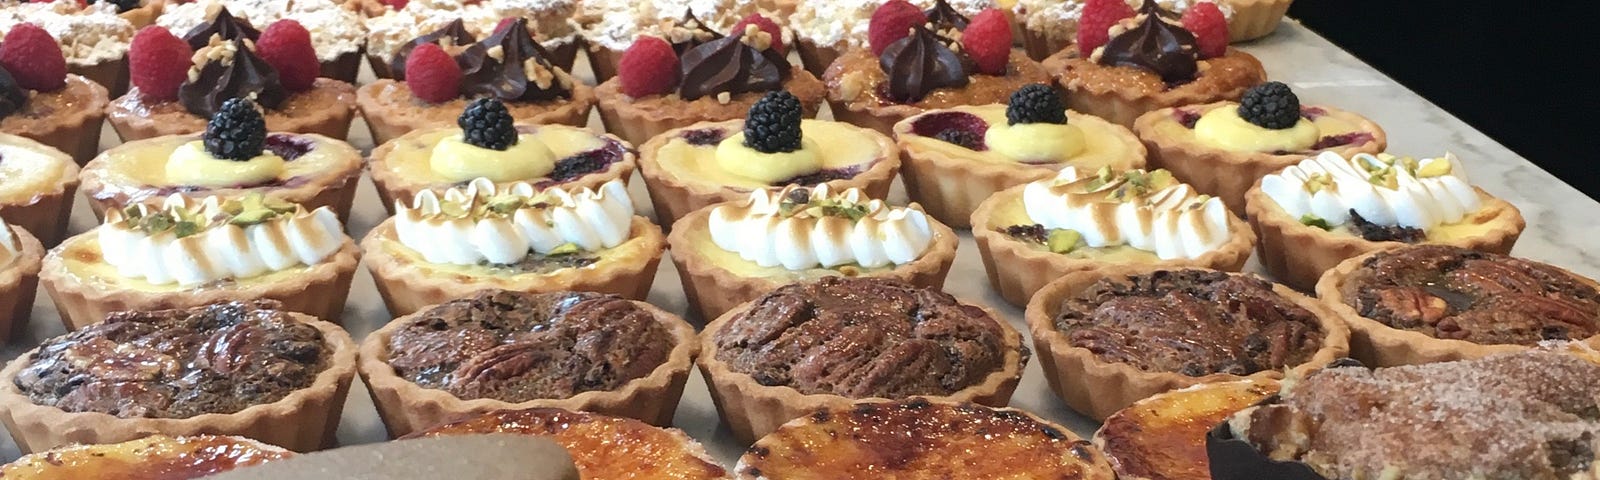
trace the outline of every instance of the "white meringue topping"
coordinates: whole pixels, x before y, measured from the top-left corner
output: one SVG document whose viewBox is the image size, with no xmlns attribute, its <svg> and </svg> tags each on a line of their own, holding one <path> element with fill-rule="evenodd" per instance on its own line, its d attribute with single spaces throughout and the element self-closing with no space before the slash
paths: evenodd
<svg viewBox="0 0 1600 480">
<path fill-rule="evenodd" d="M 310 211 L 295 205 L 276 211 L 259 221 L 239 221 L 252 214 L 261 214 L 264 210 L 238 212 L 239 201 L 223 201 L 213 196 L 197 201 L 175 193 L 158 204 L 153 202 L 106 212 L 106 223 L 96 231 L 104 260 L 125 278 L 140 279 L 155 285 L 176 284 L 183 286 L 196 286 L 225 279 L 242 280 L 295 267 L 320 264 L 340 249 L 347 240 L 335 212 L 325 207 Z M 165 217 L 160 228 L 148 218 Z"/>
<path fill-rule="evenodd" d="M 1201 194 L 1192 187 L 1174 180 L 1164 171 L 1147 172 L 1140 170 L 1113 173 L 1108 168 L 1092 174 L 1068 165 L 1055 178 L 1029 183 L 1023 189 L 1023 201 L 1026 212 L 1033 221 L 1047 229 L 1062 229 L 1077 231 L 1089 247 L 1126 246 L 1155 253 L 1161 259 L 1196 258 L 1225 244 L 1232 236 L 1228 210 L 1220 199 Z"/>
<path fill-rule="evenodd" d="M 478 178 L 463 188 L 452 188 L 441 194 L 425 191 L 417 195 L 409 206 L 396 201 L 395 231 L 399 241 L 431 263 L 464 265 L 517 263 L 532 253 L 547 254 L 567 245 L 591 252 L 616 247 L 630 238 L 634 211 L 624 183 L 618 179 L 608 182 L 595 191 L 583 188 L 572 191 L 556 188 L 539 191 L 529 184 L 518 182 L 501 189 L 488 179 Z"/>
<path fill-rule="evenodd" d="M 709 227 L 712 240 L 718 247 L 764 267 L 780 266 L 791 271 L 820 267 L 829 268 L 853 263 L 867 269 L 910 263 L 927 251 L 933 240 L 933 230 L 928 216 L 918 207 L 893 207 L 880 200 L 867 199 L 865 193 L 853 188 L 835 195 L 823 184 L 809 189 L 808 193 L 793 193 L 806 187 L 789 186 L 780 191 L 761 189 L 752 191 L 747 203 L 719 205 L 710 212 Z M 810 203 L 785 202 L 792 196 L 806 195 Z"/>
<path fill-rule="evenodd" d="M 1261 190 L 1291 216 L 1297 218 L 1315 217 L 1334 227 L 1351 221 L 1352 210 L 1369 222 L 1380 225 L 1426 229 L 1457 222 L 1481 208 L 1481 201 L 1476 191 L 1468 182 L 1458 159 L 1451 153 L 1443 157 L 1414 160 L 1386 154 L 1374 155 L 1362 153 L 1347 159 L 1334 152 L 1326 152 L 1263 178 Z"/>
</svg>

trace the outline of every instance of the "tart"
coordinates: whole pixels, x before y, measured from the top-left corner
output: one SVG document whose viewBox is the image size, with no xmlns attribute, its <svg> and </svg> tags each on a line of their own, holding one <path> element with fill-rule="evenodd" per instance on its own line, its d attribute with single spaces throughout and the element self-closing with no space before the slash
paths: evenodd
<svg viewBox="0 0 1600 480">
<path fill-rule="evenodd" d="M 1032 84 L 1016 91 L 1006 105 L 963 106 L 924 112 L 897 123 L 893 131 L 904 161 L 902 172 L 909 196 L 941 221 L 956 228 L 970 228 L 970 218 L 978 204 L 999 191 L 1030 182 L 1048 179 L 1067 165 L 1093 172 L 1105 166 L 1116 172 L 1145 167 L 1145 148 L 1127 129 L 1092 116 L 1066 110 L 1060 98 L 1048 85 Z"/>
<path fill-rule="evenodd" d="M 509 18 L 524 19 L 529 22 L 528 31 L 544 50 L 549 52 L 548 60 L 554 66 L 571 72 L 582 40 L 571 20 L 581 2 L 572 0 L 506 1 L 416 0 L 404 2 L 379 2 L 375 0 L 359 0 L 363 4 L 378 4 L 370 8 L 364 5 L 360 8 L 368 14 L 365 26 L 368 33 L 366 56 L 375 76 L 380 79 L 405 80 L 405 67 L 411 50 L 423 43 L 433 43 L 442 37 L 450 37 L 452 46 L 465 47 L 502 29 Z M 391 4 L 399 4 L 401 8 L 392 8 Z M 426 41 L 418 38 L 430 36 Z"/>
<path fill-rule="evenodd" d="M 35 25 L 42 28 L 59 43 L 70 73 L 86 78 L 108 90 L 110 96 L 120 95 L 127 89 L 129 77 L 126 59 L 132 37 L 136 29 L 148 25 L 149 17 L 159 12 L 164 0 L 125 0 L 83 3 L 73 0 L 42 0 L 38 1 L 7 1 L 5 6 L 0 6 L 0 36 L 11 37 L 11 30 L 23 24 Z"/>
<path fill-rule="evenodd" d="M 1003 478 L 1109 480 L 1116 478 L 1103 454 L 1065 428 L 1021 410 L 919 398 L 896 402 L 864 402 L 827 407 L 787 423 L 760 440 L 743 455 L 735 469 L 740 479 L 757 480 L 859 479 L 865 478 L 927 479 L 944 478 L 998 479 Z"/>
<path fill-rule="evenodd" d="M 981 105 L 1004 102 L 1014 91 L 1028 84 L 1049 83 L 1050 75 L 1018 49 L 989 53 L 988 45 L 1011 45 L 1009 26 L 979 27 L 983 34 L 965 35 L 969 20 L 953 10 L 935 10 L 925 22 L 916 22 L 903 37 L 888 36 L 867 48 L 844 52 L 827 69 L 822 78 L 828 89 L 828 100 L 835 119 L 888 134 L 892 134 L 895 123 L 924 111 L 966 105 Z M 974 23 L 1005 23 L 1004 14 L 990 8 L 972 19 Z M 874 14 L 874 23 L 883 23 L 878 29 L 894 29 L 894 19 L 907 14 Z M 879 9 L 912 10 L 916 8 L 902 0 L 893 0 Z"/>
<path fill-rule="evenodd" d="M 109 96 L 106 88 L 80 75 L 66 74 L 61 77 L 52 77 L 35 72 L 12 72 L 0 64 L 0 133 L 19 136 L 37 141 L 66 153 L 79 164 L 86 162 L 96 154 Z M 59 48 L 46 33 L 31 24 L 21 24 L 12 28 L 6 37 L 8 42 L 33 44 L 37 55 L 60 55 Z M 40 229 L 41 233 L 47 236 L 54 230 Z"/>
<path fill-rule="evenodd" d="M 627 55 L 635 65 L 649 60 L 659 65 L 678 65 L 668 75 L 636 68 L 626 70 L 597 87 L 600 117 L 608 130 L 634 144 L 641 144 L 666 131 L 699 123 L 740 119 L 767 92 L 784 89 L 799 98 L 806 118 L 815 118 L 824 96 L 824 87 L 820 80 L 799 66 L 791 66 L 785 56 L 787 51 L 780 37 L 761 29 L 758 25 L 775 25 L 764 17 L 754 15 L 734 26 L 737 30 L 676 54 L 667 41 L 654 37 L 639 37 Z"/>
<path fill-rule="evenodd" d="M 1113 26 L 1108 40 L 1093 42 L 1086 38 L 1086 30 L 1079 29 L 1078 49 L 1067 48 L 1050 56 L 1042 64 L 1064 90 L 1069 108 L 1131 127 L 1139 116 L 1147 112 L 1175 106 L 1207 104 L 1220 101 L 1240 99 L 1247 89 L 1266 80 L 1266 74 L 1260 62 L 1247 53 L 1229 47 L 1209 52 L 1201 51 L 1195 34 L 1185 29 L 1171 12 L 1164 9 L 1155 1 L 1145 1 L 1137 14 Z"/>
<path fill-rule="evenodd" d="M 701 123 L 665 132 L 640 147 L 639 167 L 660 224 L 669 225 L 692 212 L 718 203 L 741 200 L 756 190 L 780 188 L 789 185 L 812 186 L 827 183 L 835 192 L 857 187 L 873 198 L 885 198 L 900 164 L 899 150 L 885 134 L 839 122 L 803 119 L 803 106 L 796 97 L 783 91 L 771 92 L 751 107 L 747 119 Z"/>
<path fill-rule="evenodd" d="M 1322 303 L 1282 286 L 1245 274 L 1199 269 L 1166 269 L 1128 266 L 1068 273 L 1044 288 L 1027 304 L 1026 319 L 1052 390 L 1075 411 L 1100 420 L 1146 397 L 1192 385 L 1244 379 L 1281 379 L 1285 372 L 1319 368 L 1349 353 L 1350 329 Z"/>
<path fill-rule="evenodd" d="M 751 192 L 748 200 L 724 203 L 694 212 L 675 223 L 668 238 L 690 308 L 707 322 L 740 305 L 784 285 L 831 276 L 890 278 L 931 289 L 941 289 L 953 262 L 958 241 L 954 231 L 931 218 L 916 205 L 895 207 L 853 188 L 836 194 L 824 184 L 813 187 L 789 186 L 780 191 L 758 190 Z"/>
<path fill-rule="evenodd" d="M 583 37 L 588 60 L 597 82 L 606 82 L 617 76 L 622 57 L 636 40 L 647 37 L 666 39 L 676 53 L 681 54 L 704 43 L 721 38 L 724 31 L 742 32 L 744 27 L 731 28 L 747 16 L 764 13 L 770 18 L 784 18 L 750 0 L 720 0 L 684 2 L 669 2 L 622 0 L 584 0 L 573 19 Z M 780 35 L 782 44 L 789 45 L 792 39 L 785 33 Z"/>
<path fill-rule="evenodd" d="M 47 254 L 40 277 L 69 331 L 97 322 L 113 312 L 192 307 L 216 302 L 267 299 L 282 302 L 282 308 L 336 323 L 340 317 L 359 256 L 355 243 L 343 234 L 341 222 L 327 206 L 313 210 L 257 196 L 225 200 L 211 196 L 199 201 L 176 194 L 164 200 L 143 203 L 107 212 L 105 225 L 68 239 Z"/>
<path fill-rule="evenodd" d="M 1179 182 L 1164 170 L 1132 170 L 1117 172 L 1105 167 L 1095 173 L 1068 166 L 1053 177 L 1004 190 L 979 205 L 972 217 L 973 233 L 991 284 L 1007 301 L 1019 307 L 1027 305 L 1036 292 L 1064 274 L 1123 266 L 1174 268 L 1206 268 L 1225 271 L 1239 271 L 1250 257 L 1255 237 L 1244 221 L 1230 213 L 1221 199 L 1198 193 L 1193 187 Z"/>
<path fill-rule="evenodd" d="M 1352 350 L 1356 358 L 1375 366 L 1391 366 L 1476 358 L 1495 353 L 1519 351 L 1549 341 L 1580 341 L 1600 346 L 1600 283 L 1554 266 L 1528 260 L 1445 245 L 1418 245 L 1385 249 L 1346 260 L 1329 271 L 1317 285 L 1317 293 L 1354 332 Z"/>
<path fill-rule="evenodd" d="M 1327 151 L 1264 177 L 1246 195 L 1246 210 L 1252 227 L 1260 238 L 1258 257 L 1271 276 L 1294 288 L 1309 292 L 1324 273 L 1345 260 L 1368 252 L 1421 243 L 1450 245 L 1499 254 L 1509 253 L 1526 224 L 1518 208 L 1468 183 L 1461 162 L 1448 152 L 1444 157 L 1416 159 L 1385 154 L 1358 154 L 1347 158 Z"/>
<path fill-rule="evenodd" d="M 920 396 L 940 400 L 1002 406 L 1008 403 L 1030 355 L 1019 334 L 999 315 L 982 306 L 964 303 L 938 290 L 918 287 L 894 279 L 826 277 L 816 281 L 790 284 L 734 309 L 707 325 L 700 336 L 701 354 L 698 363 L 723 422 L 741 442 L 752 442 L 788 422 L 822 408 L 841 408 L 860 400 L 892 400 Z"/>
<path fill-rule="evenodd" d="M 331 446 L 355 366 L 355 347 L 348 334 L 334 324 L 279 308 L 275 301 L 218 303 L 173 310 L 149 309 L 114 313 L 81 330 L 56 337 L 12 361 L 0 373 L 0 416 L 23 453 L 40 452 L 68 444 L 116 443 L 152 435 L 238 435 L 302 452 Z"/>
<path fill-rule="evenodd" d="M 156 23 L 185 38 L 194 50 L 207 46 L 210 35 L 218 32 L 206 29 L 209 17 L 219 14 L 217 9 L 225 9 L 242 21 L 239 30 L 255 41 L 259 35 L 255 27 L 265 27 L 281 20 L 292 20 L 301 25 L 308 31 L 320 66 L 320 76 L 354 84 L 362 61 L 362 52 L 366 42 L 367 33 L 360 14 L 354 7 L 338 0 L 296 0 L 292 2 L 239 0 L 199 0 L 185 3 L 175 2 L 164 11 Z"/>
<path fill-rule="evenodd" d="M 423 47 L 432 54 L 416 55 L 421 49 L 408 52 L 408 63 L 430 72 L 415 76 L 428 81 L 381 79 L 359 88 L 357 102 L 376 143 L 382 144 L 411 132 L 450 124 L 468 103 L 481 98 L 494 98 L 504 103 L 515 117 L 529 123 L 566 125 L 582 127 L 588 124 L 589 112 L 596 101 L 593 88 L 575 80 L 565 68 L 554 64 L 551 53 L 534 40 L 527 19 L 517 18 L 508 22 L 482 41 L 468 45 L 452 55 L 437 47 Z M 455 90 L 438 86 L 440 77 L 459 78 Z M 429 56 L 437 57 L 437 61 L 427 61 Z"/>
<path fill-rule="evenodd" d="M 727 471 L 710 456 L 702 445 L 678 429 L 657 427 L 634 419 L 551 408 L 534 408 L 522 410 L 504 410 L 443 425 L 415 433 L 411 437 L 505 433 L 548 437 L 564 447 L 576 463 L 580 475 L 584 478 L 616 480 L 646 480 L 663 479 L 686 480 L 712 480 L 729 478 Z"/>
<path fill-rule="evenodd" d="M 1231 12 L 1228 24 L 1230 41 L 1239 42 L 1257 39 L 1273 33 L 1291 6 L 1292 0 L 1219 0 L 1219 4 L 1226 6 Z"/>
<path fill-rule="evenodd" d="M 496 289 L 526 292 L 580 291 L 612 294 L 643 301 L 649 292 L 666 242 L 660 228 L 635 214 L 624 182 L 612 179 L 597 190 L 552 188 L 539 193 L 528 183 L 515 183 L 502 188 L 481 177 L 463 189 L 451 188 L 441 195 L 424 190 L 410 204 L 396 203 L 396 216 L 375 227 L 362 242 L 365 261 L 392 316 L 408 315 L 430 305 L 470 296 L 476 291 Z"/>
<path fill-rule="evenodd" d="M 79 184 L 79 168 L 70 156 L 58 150 L 27 138 L 0 132 L 0 173 L 0 217 L 12 225 L 27 230 L 46 246 L 54 246 L 63 238 L 66 232 L 74 196 Z"/>
<path fill-rule="evenodd" d="M 1121 480 L 1210 480 L 1211 474 L 1207 453 L 1206 436 L 1207 432 L 1234 414 L 1267 399 L 1279 391 L 1279 382 L 1271 379 L 1252 379 L 1196 385 L 1156 395 L 1139 401 L 1106 418 L 1094 437 L 1094 444 L 1103 451 Z"/>
<path fill-rule="evenodd" d="M 1302 106 L 1288 86 L 1278 82 L 1268 82 L 1249 89 L 1240 102 L 1225 101 L 1208 104 L 1167 108 L 1147 113 L 1136 119 L 1133 130 L 1150 150 L 1150 165 L 1171 171 L 1174 175 L 1204 192 L 1221 197 L 1238 215 L 1245 211 L 1245 194 L 1260 178 L 1327 151 L 1346 157 L 1382 153 L 1387 145 L 1385 132 L 1378 125 L 1356 114 L 1324 106 Z"/>
<path fill-rule="evenodd" d="M 381 145 L 372 152 L 368 164 L 372 180 L 386 206 L 414 198 L 426 189 L 440 191 L 453 187 L 461 187 L 480 178 L 486 178 L 502 188 L 521 181 L 540 189 L 556 186 L 597 190 L 604 184 L 613 180 L 628 181 L 636 164 L 632 146 L 610 135 L 592 133 L 586 129 L 563 125 L 513 124 L 512 107 L 492 98 L 482 98 L 469 105 L 460 114 L 458 123 L 471 128 L 441 126 L 413 131 Z"/>
<path fill-rule="evenodd" d="M 506 409 L 557 408 L 640 419 L 655 425 L 670 425 L 694 358 L 699 350 L 693 327 L 676 316 L 648 304 L 609 295 L 584 292 L 533 293 L 490 290 L 447 302 L 396 319 L 367 337 L 361 345 L 360 372 L 391 436 L 398 437 L 468 416 Z"/>
<path fill-rule="evenodd" d="M 70 445 L 24 456 L 0 468 L 0 477 L 22 480 L 67 480 L 93 478 L 110 479 L 187 480 L 294 456 L 291 451 L 239 436 L 200 435 L 175 437 L 157 434 L 139 439 L 113 444 L 91 445 Z"/>
<path fill-rule="evenodd" d="M 0 217 L 0 343 L 26 330 L 33 306 L 41 263 L 45 250 L 41 243 L 24 228 L 7 225 L 4 219 Z"/>
<path fill-rule="evenodd" d="M 1021 42 L 1032 59 L 1041 61 L 1062 50 L 1076 47 L 1074 43 L 1082 20 L 1087 2 L 1083 0 L 1016 0 L 1008 12 L 1014 16 L 1020 33 Z M 1160 6 L 1178 15 L 1184 14 L 1195 5 L 1202 3 L 1210 3 L 1216 6 L 1227 22 L 1230 41 L 1244 41 L 1264 35 L 1247 36 L 1253 32 L 1251 22 L 1256 20 L 1239 15 L 1240 6 L 1247 3 L 1270 3 L 1251 0 L 1157 0 Z M 1143 0 L 1125 0 L 1135 7 Z M 1276 28 L 1277 18 L 1271 21 L 1271 27 Z M 1274 2 L 1281 3 L 1287 7 L 1288 2 Z"/>
<path fill-rule="evenodd" d="M 1600 472 L 1590 455 L 1600 435 L 1595 399 L 1600 395 L 1600 365 L 1595 364 L 1595 351 L 1570 345 L 1498 355 L 1480 359 L 1370 370 L 1358 365 L 1315 370 L 1287 387 L 1275 402 L 1238 412 L 1208 435 L 1212 478 L 1226 480 L 1273 478 L 1307 480 L 1362 478 L 1431 479 L 1457 478 L 1566 479 L 1595 478 Z"/>
<path fill-rule="evenodd" d="M 778 17 L 788 19 L 788 26 L 794 33 L 794 45 L 805 69 L 820 77 L 843 53 L 869 48 L 869 34 L 871 19 L 878 8 L 886 2 L 882 0 L 837 0 L 829 2 L 811 2 L 794 0 L 793 15 Z M 992 1 L 988 0 L 914 0 L 914 4 L 923 10 L 925 18 L 941 18 L 965 22 L 982 11 L 1011 0 Z"/>
</svg>

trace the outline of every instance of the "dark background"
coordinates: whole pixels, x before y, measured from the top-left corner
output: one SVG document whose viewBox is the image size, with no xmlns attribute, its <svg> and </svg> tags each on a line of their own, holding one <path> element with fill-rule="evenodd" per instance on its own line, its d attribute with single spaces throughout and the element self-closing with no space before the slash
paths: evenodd
<svg viewBox="0 0 1600 480">
<path fill-rule="evenodd" d="M 1595 84 L 1600 73 L 1600 22 L 1592 11 L 1580 11 L 1581 0 L 1297 0 L 1292 6 L 1289 15 L 1523 156 L 1595 198 L 1600 198 L 1600 176 L 1590 164 L 1600 160 L 1588 142 L 1596 138 L 1599 89 Z"/>
</svg>

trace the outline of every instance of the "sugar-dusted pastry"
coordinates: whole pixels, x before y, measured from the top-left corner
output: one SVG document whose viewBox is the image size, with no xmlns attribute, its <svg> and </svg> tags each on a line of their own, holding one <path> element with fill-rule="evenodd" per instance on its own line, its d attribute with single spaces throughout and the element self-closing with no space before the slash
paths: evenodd
<svg viewBox="0 0 1600 480">
<path fill-rule="evenodd" d="M 43 244 L 26 230 L 17 226 L 9 225 L 0 217 L 0 341 L 7 340 L 15 333 L 25 331 L 33 306 L 44 250 Z"/>
<path fill-rule="evenodd" d="M 26 455 L 0 468 L 0 477 L 17 480 L 67 480 L 97 478 L 102 479 L 188 480 L 294 456 L 292 451 L 239 436 L 197 435 L 176 437 L 159 434 L 119 443 L 92 445 L 70 445 Z"/>
<path fill-rule="evenodd" d="M 583 478 L 618 480 L 717 480 L 730 478 L 728 472 L 713 459 L 701 444 L 676 428 L 658 427 L 630 418 L 552 408 L 534 408 L 521 410 L 505 410 L 460 420 L 415 433 L 412 437 L 505 433 L 547 437 L 562 445 L 573 458 Z"/>
<path fill-rule="evenodd" d="M 794 8 L 781 9 L 768 5 L 774 0 L 583 0 L 573 18 L 581 34 L 590 66 L 597 82 L 606 82 L 618 74 L 622 56 L 638 38 L 655 37 L 667 40 L 679 55 L 699 45 L 722 37 L 723 32 L 744 31 L 730 27 L 753 15 L 760 15 L 772 19 L 785 19 Z M 778 35 L 784 44 L 790 44 L 793 40 L 786 30 Z"/>
<path fill-rule="evenodd" d="M 819 76 L 838 58 L 845 53 L 871 47 L 871 20 L 878 8 L 886 2 L 882 0 L 838 0 L 827 2 L 812 2 L 794 0 L 793 15 L 778 17 L 788 19 L 787 27 L 793 31 L 796 50 L 806 69 Z M 916 0 L 911 3 L 922 10 L 924 18 L 940 17 L 955 21 L 959 19 L 964 22 L 990 8 L 1006 8 L 1007 0 Z"/>
<path fill-rule="evenodd" d="M 48 247 L 57 244 L 65 235 L 75 193 L 79 185 L 79 168 L 70 156 L 54 148 L 24 137 L 4 133 L 0 135 L 0 177 L 0 217 L 10 224 L 27 230 Z"/>
<path fill-rule="evenodd" d="M 68 73 L 61 48 L 48 32 L 30 23 L 18 23 L 5 30 L 0 44 L 37 61 L 26 65 L 0 63 L 0 133 L 28 138 L 66 153 L 79 164 L 89 161 L 98 150 L 99 133 L 106 116 L 105 110 L 109 100 L 108 88 L 86 77 Z M 42 235 L 52 235 L 51 231 L 41 230 Z"/>
</svg>

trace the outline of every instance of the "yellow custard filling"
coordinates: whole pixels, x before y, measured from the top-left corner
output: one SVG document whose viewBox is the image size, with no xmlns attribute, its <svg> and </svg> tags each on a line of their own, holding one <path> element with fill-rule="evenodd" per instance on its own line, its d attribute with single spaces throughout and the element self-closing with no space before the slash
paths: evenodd
<svg viewBox="0 0 1600 480">
<path fill-rule="evenodd" d="M 63 181 L 65 165 L 71 163 L 71 159 L 60 153 L 42 149 L 43 145 L 28 146 L 21 144 L 32 142 L 9 142 L 9 135 L 0 134 L 0 203 L 32 203 L 35 195 L 47 190 L 53 191 L 57 182 Z M 22 140 L 19 136 L 14 139 Z"/>
<path fill-rule="evenodd" d="M 1124 244 L 1104 247 L 1090 247 L 1080 239 L 1077 245 L 1071 251 L 1057 254 L 1072 258 L 1124 263 L 1153 263 L 1162 260 L 1153 252 L 1142 250 Z M 989 228 L 1002 231 L 1008 227 L 1018 225 L 1031 225 L 1036 224 L 1028 214 L 1020 197 L 1014 200 L 997 205 L 991 214 Z M 1026 242 L 1039 251 L 1049 252 L 1047 245 Z"/>
<path fill-rule="evenodd" d="M 735 275 L 748 278 L 768 278 L 785 283 L 793 281 L 817 279 L 830 276 L 856 276 L 892 270 L 894 265 L 871 269 L 852 264 L 839 266 L 834 268 L 815 268 L 800 270 L 790 270 L 781 266 L 764 267 L 741 257 L 739 253 L 725 250 L 717 246 L 711 237 L 709 229 L 701 228 L 688 231 L 686 235 L 688 242 L 697 253 L 705 257 L 713 264 Z"/>
<path fill-rule="evenodd" d="M 775 182 L 826 169 L 838 169 L 871 163 L 883 154 L 877 141 L 858 127 L 843 123 L 817 120 L 802 120 L 802 140 L 806 150 L 815 151 L 804 158 L 779 158 L 784 164 L 770 167 L 750 166 L 728 170 L 719 158 L 720 145 L 712 146 L 692 145 L 682 137 L 671 138 L 655 154 L 662 169 L 682 179 L 725 186 L 751 189 L 770 186 Z M 723 143 L 730 143 L 743 136 L 740 131 L 730 131 Z M 795 172 L 800 174 L 768 179 L 749 176 L 768 177 Z M 797 168 L 790 160 L 806 163 L 806 169 Z M 739 123 L 727 123 L 725 128 L 738 129 Z M 753 157 L 752 161 L 769 160 Z"/>
<path fill-rule="evenodd" d="M 81 283 L 103 289 L 130 290 L 157 293 L 198 290 L 226 287 L 231 288 L 246 288 L 252 285 L 267 284 L 295 279 L 312 267 L 302 265 L 243 279 L 234 279 L 223 282 L 219 285 L 204 285 L 197 287 L 188 287 L 175 283 L 156 285 L 139 278 L 127 278 L 120 275 L 115 267 L 103 259 L 98 239 L 91 235 L 85 235 L 63 244 L 61 255 L 65 269 Z"/>
<path fill-rule="evenodd" d="M 1455 223 L 1443 224 L 1425 230 L 1426 240 L 1430 242 L 1444 243 L 1469 238 L 1473 238 L 1481 236 L 1496 228 L 1488 222 L 1495 214 L 1488 208 L 1482 208 Z M 1346 237 L 1358 237 L 1356 233 L 1345 225 L 1335 226 L 1332 230 L 1326 230 L 1329 234 Z M 1286 215 L 1288 214 L 1274 204 L 1274 208 L 1281 214 Z"/>
<path fill-rule="evenodd" d="M 460 128 L 445 128 L 397 139 L 391 152 L 384 158 L 385 168 L 411 181 L 422 183 L 454 183 L 485 175 L 497 182 L 536 180 L 548 174 L 553 168 L 555 161 L 602 148 L 608 145 L 601 136 L 580 128 L 555 125 L 517 125 L 521 131 L 518 146 L 506 152 L 498 152 L 482 149 L 461 143 L 461 149 L 446 148 L 446 158 L 435 159 L 436 150 L 442 142 L 448 142 L 461 136 Z M 518 167 L 502 171 L 498 162 L 507 156 L 519 156 Z M 468 149 L 476 151 L 468 158 L 447 158 Z M 548 163 L 527 155 L 530 151 L 542 158 L 548 155 Z"/>
<path fill-rule="evenodd" d="M 950 157 L 994 163 L 1011 163 L 1048 164 L 1054 167 L 1072 165 L 1092 170 L 1107 166 L 1117 171 L 1132 168 L 1133 155 L 1129 150 L 1130 143 L 1124 138 L 1133 135 L 1122 127 L 1092 116 L 1068 111 L 1068 130 L 1076 133 L 1064 133 L 1077 139 L 1040 139 L 1041 135 L 1062 134 L 1058 125 L 1018 125 L 1005 128 L 1009 132 L 996 134 L 995 127 L 1008 127 L 1004 104 L 992 104 L 980 106 L 958 107 L 948 110 L 976 115 L 990 125 L 991 132 L 985 135 L 989 149 L 978 151 L 931 137 L 902 133 L 900 139 L 922 150 L 938 152 Z M 1041 154 L 1052 151 L 1060 153 L 1056 155 Z"/>
<path fill-rule="evenodd" d="M 283 158 L 270 152 L 265 152 L 247 160 L 234 160 L 218 158 L 206 151 L 203 141 L 195 140 L 181 145 L 174 151 L 166 165 L 166 174 L 168 179 L 176 184 L 215 187 L 258 184 L 277 179 L 284 171 L 286 162 Z"/>
<path fill-rule="evenodd" d="M 1362 131 L 1359 124 L 1332 111 L 1316 115 L 1314 120 L 1303 119 L 1294 127 L 1287 130 L 1270 130 L 1249 123 L 1237 115 L 1238 103 L 1228 102 L 1217 106 L 1203 113 L 1193 128 L 1188 128 L 1174 117 L 1156 124 L 1155 129 L 1158 134 L 1165 137 L 1182 139 L 1232 151 L 1254 151 L 1262 153 L 1308 151 L 1320 138 Z M 1203 124 L 1208 125 L 1209 137 L 1202 137 L 1207 133 L 1200 130 Z M 1179 107 L 1185 109 L 1193 107 Z"/>
<path fill-rule="evenodd" d="M 594 256 L 596 262 L 580 267 L 565 267 L 546 273 L 526 271 L 511 267 L 488 265 L 463 265 L 428 262 L 421 254 L 399 242 L 392 229 L 382 236 L 382 247 L 387 254 L 426 271 L 424 275 L 454 275 L 462 282 L 471 282 L 480 277 L 501 277 L 509 280 L 558 274 L 571 268 L 593 269 L 610 262 L 624 262 L 656 255 L 642 237 L 636 235 L 612 248 L 580 253 Z"/>
<path fill-rule="evenodd" d="M 544 177 L 554 170 L 557 158 L 552 150 L 532 134 L 519 134 L 517 143 L 502 151 L 479 147 L 468 143 L 462 134 L 443 137 L 436 145 L 430 158 L 430 168 L 437 174 L 451 181 L 460 182 L 482 177 L 495 182 L 512 182 L 525 179 Z"/>
<path fill-rule="evenodd" d="M 100 160 L 103 164 L 104 182 L 108 184 L 131 186 L 159 186 L 182 185 L 223 186 L 259 184 L 271 180 L 286 180 L 298 177 L 322 175 L 329 171 L 340 170 L 348 160 L 340 155 L 352 152 L 346 149 L 325 148 L 327 139 L 305 135 L 294 135 L 298 139 L 312 141 L 313 145 L 309 151 L 291 161 L 285 161 L 275 174 L 251 181 L 228 182 L 217 185 L 187 182 L 198 178 L 174 178 L 169 172 L 170 164 L 174 159 L 175 152 L 200 139 L 199 135 L 161 137 L 129 143 L 102 153 Z M 228 165 L 215 165 L 221 169 L 227 169 Z M 214 162 L 224 162 L 224 160 L 208 159 Z"/>
</svg>

